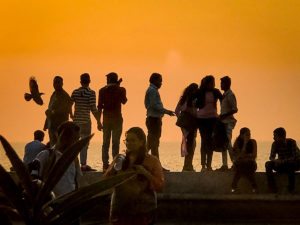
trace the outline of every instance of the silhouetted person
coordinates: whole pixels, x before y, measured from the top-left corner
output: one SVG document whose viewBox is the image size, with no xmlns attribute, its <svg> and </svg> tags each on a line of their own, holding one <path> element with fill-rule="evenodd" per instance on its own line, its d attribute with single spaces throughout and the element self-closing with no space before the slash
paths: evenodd
<svg viewBox="0 0 300 225">
<path fill-rule="evenodd" d="M 151 154 L 155 156 L 159 159 L 159 153 L 158 148 L 161 135 L 162 123 L 162 117 L 166 114 L 173 116 L 176 114 L 173 111 L 165 109 L 163 106 L 158 90 L 162 84 L 162 76 L 157 73 L 153 73 L 150 77 L 149 81 L 150 85 L 146 92 L 145 99 L 144 103 L 147 110 L 146 126 L 148 130 L 147 143 L 147 150 L 151 150 Z"/>
<path fill-rule="evenodd" d="M 274 130 L 273 133 L 274 142 L 273 142 L 270 155 L 270 161 L 267 161 L 265 165 L 266 169 L 266 172 L 268 180 L 268 184 L 270 191 L 274 193 L 278 191 L 276 183 L 274 178 L 273 171 L 279 172 L 288 173 L 289 180 L 288 189 L 290 192 L 294 191 L 295 185 L 295 171 L 300 170 L 300 154 L 299 149 L 296 143 L 296 141 L 290 138 L 286 138 L 286 132 L 284 128 L 281 127 Z M 276 159 L 276 155 L 279 157 Z"/>
<path fill-rule="evenodd" d="M 103 110 L 103 141 L 102 150 L 103 172 L 107 169 L 109 165 L 109 151 L 111 136 L 112 138 L 112 158 L 119 154 L 120 137 L 122 133 L 123 121 L 121 110 L 121 104 L 125 104 L 127 102 L 126 91 L 125 87 L 120 87 L 121 79 L 118 82 L 118 75 L 113 72 L 108 74 L 107 75 L 107 85 L 99 90 L 98 109 L 100 113 L 100 119 Z"/>
<path fill-rule="evenodd" d="M 233 160 L 235 168 L 235 172 L 232 184 L 232 191 L 234 194 L 237 190 L 237 186 L 238 182 L 241 177 L 242 176 L 246 177 L 251 183 L 252 187 L 252 192 L 255 193 L 257 192 L 257 185 L 255 179 L 255 172 L 257 168 L 256 160 L 257 154 L 257 144 L 255 140 L 250 138 L 252 137 L 251 136 L 249 128 L 243 127 L 245 128 L 240 129 L 240 133 L 236 140 L 234 144 L 233 151 Z"/>
<path fill-rule="evenodd" d="M 69 120 L 69 115 L 72 115 L 72 102 L 71 98 L 67 92 L 63 89 L 63 78 L 59 76 L 56 76 L 53 81 L 53 86 L 55 90 L 51 96 L 49 103 L 48 109 L 46 110 L 46 114 L 47 118 L 45 123 L 44 130 L 48 129 L 50 144 L 52 147 L 56 142 L 57 140 L 56 133 L 58 126 L 64 122 Z"/>
<path fill-rule="evenodd" d="M 188 85 L 183 92 L 182 96 L 180 98 L 175 110 L 175 113 L 178 119 L 176 124 L 181 127 L 182 134 L 181 153 L 181 157 L 185 157 L 184 164 L 182 171 L 195 171 L 193 167 L 193 158 L 196 145 L 197 124 L 196 121 L 196 107 L 193 105 L 192 98 L 198 90 L 198 85 L 195 83 L 191 83 L 193 84 Z M 178 124 L 178 123 L 182 116 L 183 124 Z"/>
<path fill-rule="evenodd" d="M 201 171 L 207 171 L 205 170 L 211 171 L 212 169 L 211 165 L 212 161 L 213 151 L 214 146 L 213 145 L 212 133 L 218 116 L 217 111 L 217 100 L 222 100 L 222 95 L 220 91 L 215 88 L 215 80 L 212 75 L 208 75 L 202 79 L 200 87 L 196 95 L 197 100 L 196 103 L 196 107 L 198 108 L 197 115 L 198 125 L 200 133 L 201 139 L 201 163 L 202 167 Z"/>
<path fill-rule="evenodd" d="M 228 150 L 231 161 L 232 161 L 232 142 L 231 144 L 232 136 L 232 131 L 234 128 L 236 124 L 236 120 L 233 115 L 233 114 L 237 113 L 238 110 L 237 105 L 236 98 L 230 87 L 231 87 L 231 81 L 230 77 L 226 76 L 221 78 L 221 88 L 224 92 L 223 94 L 223 98 L 221 102 L 221 113 L 219 117 L 220 121 L 225 124 L 226 132 L 228 140 L 228 145 L 225 152 L 224 150 L 222 153 L 222 164 L 221 168 L 217 169 L 220 171 L 224 171 L 228 170 L 227 154 L 227 150 Z"/>
<path fill-rule="evenodd" d="M 44 93 L 40 93 L 39 90 L 37 82 L 35 77 L 30 77 L 29 82 L 30 94 L 25 92 L 24 97 L 26 101 L 30 101 L 32 99 L 39 105 L 43 105 L 43 101 L 41 97 L 41 95 L 44 95 Z"/>
<path fill-rule="evenodd" d="M 29 165 L 34 160 L 38 153 L 39 153 L 47 147 L 41 142 L 44 140 L 44 132 L 40 130 L 36 130 L 34 133 L 34 141 L 28 143 L 25 147 L 24 157 L 23 160 L 24 164 Z"/>
<path fill-rule="evenodd" d="M 96 96 L 95 91 L 89 88 L 90 81 L 90 77 L 88 73 L 85 73 L 80 76 L 81 87 L 73 91 L 71 98 L 75 105 L 74 116 L 73 120 L 75 124 L 77 124 L 80 128 L 80 134 L 81 138 L 85 137 L 91 134 L 91 124 L 90 113 L 91 111 L 97 122 L 97 126 L 100 131 L 102 126 L 100 120 L 100 116 L 96 106 Z M 88 144 L 80 153 L 80 162 L 82 171 L 94 171 L 87 163 L 87 156 Z"/>
</svg>

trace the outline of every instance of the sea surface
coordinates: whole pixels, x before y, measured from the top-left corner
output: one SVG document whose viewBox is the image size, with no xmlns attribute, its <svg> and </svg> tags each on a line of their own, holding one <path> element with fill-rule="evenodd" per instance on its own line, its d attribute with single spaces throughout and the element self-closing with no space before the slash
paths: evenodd
<svg viewBox="0 0 300 225">
<path fill-rule="evenodd" d="M 160 159 L 163 167 L 175 172 L 181 171 L 183 166 L 184 158 L 180 154 L 180 142 L 162 142 L 159 149 Z M 102 170 L 102 152 L 101 154 L 102 143 L 98 142 L 91 142 L 89 148 L 88 153 L 87 164 L 101 172 Z M 257 163 L 258 167 L 257 171 L 265 171 L 264 163 L 268 160 L 270 152 L 272 141 L 258 142 L 258 150 Z M 200 143 L 197 143 L 193 163 L 194 167 L 197 172 L 201 170 L 200 157 Z M 0 145 L 0 164 L 8 171 L 11 165 L 5 153 L 1 144 Z M 15 142 L 10 144 L 14 148 L 21 159 L 23 159 L 24 153 L 25 142 Z M 222 164 L 222 160 L 221 153 L 214 151 L 212 165 L 213 169 L 218 169 Z M 120 151 L 124 151 L 125 147 L 121 141 Z M 230 159 L 228 155 L 228 163 L 230 167 L 231 165 Z M 110 157 L 110 163 L 111 161 L 111 148 L 109 153 Z"/>
</svg>

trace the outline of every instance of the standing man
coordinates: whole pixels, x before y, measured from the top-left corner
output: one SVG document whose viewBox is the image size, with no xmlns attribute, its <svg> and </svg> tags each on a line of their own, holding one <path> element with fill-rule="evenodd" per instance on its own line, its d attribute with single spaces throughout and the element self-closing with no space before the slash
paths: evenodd
<svg viewBox="0 0 300 225">
<path fill-rule="evenodd" d="M 234 94 L 231 89 L 231 78 L 227 76 L 221 78 L 221 88 L 224 92 L 223 94 L 223 98 L 221 102 L 221 113 L 219 117 L 220 121 L 225 124 L 226 132 L 228 140 L 228 145 L 226 150 L 222 152 L 222 163 L 223 165 L 218 169 L 216 170 L 221 171 L 227 171 L 228 169 L 227 154 L 227 149 L 231 160 L 232 162 L 232 158 L 233 150 L 231 141 L 232 139 L 232 130 L 233 130 L 235 126 L 237 121 L 234 117 L 233 115 L 238 112 L 237 104 L 235 95 Z"/>
<path fill-rule="evenodd" d="M 295 188 L 295 171 L 300 170 L 300 152 L 295 140 L 290 138 L 286 138 L 286 132 L 284 128 L 280 127 L 273 131 L 273 135 L 274 141 L 271 148 L 270 160 L 265 163 L 266 172 L 268 183 L 269 188 L 271 192 L 275 193 L 278 191 L 276 183 L 274 178 L 273 169 L 277 172 L 283 172 L 288 174 L 289 181 L 288 188 L 288 192 L 293 192 Z M 276 159 L 276 155 L 279 157 Z"/>
<path fill-rule="evenodd" d="M 46 111 L 46 116 L 47 116 L 44 127 L 44 131 L 48 129 L 49 134 L 50 144 L 51 147 L 56 144 L 57 138 L 56 134 L 57 132 L 57 127 L 64 122 L 69 120 L 69 115 L 72 116 L 72 102 L 71 98 L 67 92 L 63 89 L 63 78 L 59 76 L 55 76 L 54 80 L 53 81 L 53 86 L 55 90 L 51 96 L 49 103 L 48 109 Z"/>
<path fill-rule="evenodd" d="M 150 85 L 146 92 L 145 99 L 144 103 L 147 111 L 146 125 L 148 130 L 147 141 L 147 149 L 150 150 L 151 148 L 151 154 L 156 156 L 159 160 L 159 155 L 158 148 L 161 135 L 162 123 L 162 117 L 166 114 L 171 116 L 175 116 L 175 113 L 173 111 L 165 109 L 161 101 L 160 95 L 158 91 L 162 84 L 162 76 L 158 73 L 153 73 L 150 77 Z M 163 168 L 164 171 L 170 171 L 164 168 Z"/>
<path fill-rule="evenodd" d="M 98 109 L 100 113 L 100 119 L 103 111 L 103 141 L 102 150 L 103 172 L 107 169 L 109 165 L 109 154 L 110 140 L 112 135 L 112 158 L 119 154 L 120 137 L 122 132 L 123 120 L 121 110 L 121 104 L 125 104 L 127 102 L 126 91 L 125 87 L 120 87 L 120 82 L 121 84 L 122 79 L 118 80 L 118 75 L 113 72 L 106 75 L 107 79 L 107 85 L 99 90 Z"/>
<path fill-rule="evenodd" d="M 91 134 L 91 126 L 90 111 L 92 113 L 97 122 L 97 126 L 100 131 L 102 127 L 100 120 L 99 112 L 96 107 L 96 98 L 95 91 L 89 88 L 90 81 L 90 77 L 88 73 L 85 73 L 80 76 L 81 87 L 73 91 L 71 98 L 75 105 L 74 116 L 73 120 L 75 124 L 77 124 L 80 128 L 80 137 L 82 138 L 87 136 Z M 96 171 L 90 167 L 87 163 L 87 155 L 88 145 L 83 148 L 83 149 L 80 153 L 80 162 L 82 171 Z"/>
<path fill-rule="evenodd" d="M 47 147 L 41 142 L 44 140 L 44 132 L 40 130 L 36 130 L 34 133 L 34 141 L 28 143 L 25 147 L 25 151 L 23 160 L 24 164 L 29 165 L 34 160 L 38 153 L 39 153 Z"/>
</svg>

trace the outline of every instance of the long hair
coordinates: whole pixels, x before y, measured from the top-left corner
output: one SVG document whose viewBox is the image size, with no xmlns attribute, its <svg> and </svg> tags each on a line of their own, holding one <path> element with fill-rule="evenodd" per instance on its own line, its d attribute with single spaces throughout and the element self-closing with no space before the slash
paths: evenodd
<svg viewBox="0 0 300 225">
<path fill-rule="evenodd" d="M 198 85 L 196 83 L 192 83 L 186 87 L 183 92 L 182 96 L 181 96 L 179 101 L 181 105 L 185 103 L 187 101 L 188 101 L 188 105 L 190 105 L 190 102 L 189 101 L 193 95 L 197 90 L 198 89 Z"/>
<path fill-rule="evenodd" d="M 133 127 L 126 131 L 125 136 L 126 136 L 130 133 L 132 133 L 136 135 L 138 139 L 142 141 L 143 143 L 143 145 L 139 148 L 137 157 L 135 162 L 133 163 L 137 165 L 138 165 L 142 164 L 145 158 L 146 152 L 147 152 L 146 145 L 146 136 L 143 130 L 139 127 Z M 126 155 L 125 160 L 122 167 L 122 170 L 126 170 L 129 166 L 129 157 L 130 153 L 128 152 L 126 152 Z"/>
<path fill-rule="evenodd" d="M 240 133 L 238 137 L 237 137 L 235 141 L 234 146 L 238 147 L 240 149 L 243 147 L 244 141 L 242 137 L 242 134 L 243 136 L 246 132 L 250 132 L 250 129 L 246 127 L 244 127 L 240 129 Z"/>
</svg>

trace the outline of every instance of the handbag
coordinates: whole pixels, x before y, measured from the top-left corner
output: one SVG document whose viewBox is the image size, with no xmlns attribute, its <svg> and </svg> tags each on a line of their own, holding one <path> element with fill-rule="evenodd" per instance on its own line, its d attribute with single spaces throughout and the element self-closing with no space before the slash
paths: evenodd
<svg viewBox="0 0 300 225">
<path fill-rule="evenodd" d="M 197 128 L 197 121 L 195 117 L 190 113 L 186 111 L 181 111 L 177 119 L 176 125 L 182 128 L 184 128 L 188 130 L 192 130 L 196 128 Z"/>
</svg>

